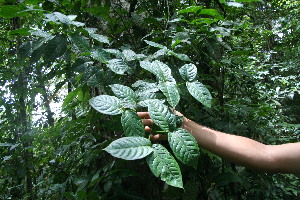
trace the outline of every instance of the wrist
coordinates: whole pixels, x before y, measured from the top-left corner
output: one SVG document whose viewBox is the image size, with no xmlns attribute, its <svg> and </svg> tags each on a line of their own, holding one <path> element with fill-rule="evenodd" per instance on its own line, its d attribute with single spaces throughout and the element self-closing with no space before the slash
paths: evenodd
<svg viewBox="0 0 300 200">
<path fill-rule="evenodd" d="M 183 120 L 181 128 L 186 129 L 184 130 L 190 131 L 188 129 L 188 125 L 191 120 L 187 118 L 184 116 L 183 115 Z"/>
</svg>

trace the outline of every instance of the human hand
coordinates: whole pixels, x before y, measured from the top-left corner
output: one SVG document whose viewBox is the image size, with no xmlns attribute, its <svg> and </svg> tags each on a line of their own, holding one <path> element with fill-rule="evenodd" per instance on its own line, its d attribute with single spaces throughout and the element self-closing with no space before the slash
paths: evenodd
<svg viewBox="0 0 300 200">
<path fill-rule="evenodd" d="M 149 112 L 137 112 L 138 116 L 142 119 L 143 125 L 144 123 L 146 133 L 149 133 L 150 135 L 150 140 L 153 141 L 167 140 L 169 136 L 161 134 L 156 134 L 156 133 L 151 131 L 151 127 L 152 127 L 154 123 L 149 114 Z M 184 117 L 181 113 L 173 109 L 173 113 L 179 116 L 183 116 Z M 183 125 L 182 126 L 183 128 Z"/>
</svg>

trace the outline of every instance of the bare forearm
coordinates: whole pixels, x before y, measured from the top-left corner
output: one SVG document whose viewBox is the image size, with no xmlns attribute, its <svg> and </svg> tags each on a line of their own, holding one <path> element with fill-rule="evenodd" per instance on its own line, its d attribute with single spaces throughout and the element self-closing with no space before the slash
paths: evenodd
<svg viewBox="0 0 300 200">
<path fill-rule="evenodd" d="M 273 146 L 263 144 L 251 139 L 239 136 L 224 133 L 199 125 L 192 121 L 185 118 L 183 128 L 190 132 L 196 139 L 200 147 L 202 147 L 223 158 L 232 162 L 251 168 L 262 171 L 278 172 L 291 173 L 300 173 L 300 163 L 299 156 L 295 155 L 295 150 L 296 146 L 300 151 L 300 146 L 298 142 L 296 145 L 290 146 L 275 145 Z M 285 159 L 285 162 L 291 162 L 289 167 L 284 164 L 281 164 L 277 161 Z M 288 159 L 286 154 L 290 154 Z M 294 155 L 295 158 L 291 157 Z M 297 164 L 296 160 L 299 161 Z M 292 165 L 295 167 L 290 166 Z"/>
</svg>

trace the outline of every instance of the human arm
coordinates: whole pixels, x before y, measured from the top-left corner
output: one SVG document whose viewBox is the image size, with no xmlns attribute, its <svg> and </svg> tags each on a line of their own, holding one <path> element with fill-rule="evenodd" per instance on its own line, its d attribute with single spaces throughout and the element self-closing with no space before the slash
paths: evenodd
<svg viewBox="0 0 300 200">
<path fill-rule="evenodd" d="M 300 143 L 291 143 L 280 145 L 266 145 L 245 137 L 220 132 L 198 124 L 184 117 L 182 127 L 193 135 L 197 141 L 199 146 L 225 159 L 238 164 L 261 171 L 267 172 L 300 174 Z M 153 123 L 146 112 L 138 114 L 144 119 L 143 122 L 146 126 L 146 131 L 149 131 L 152 123 Z M 151 137 L 153 140 L 162 139 L 166 139 L 166 136 L 156 135 Z"/>
</svg>

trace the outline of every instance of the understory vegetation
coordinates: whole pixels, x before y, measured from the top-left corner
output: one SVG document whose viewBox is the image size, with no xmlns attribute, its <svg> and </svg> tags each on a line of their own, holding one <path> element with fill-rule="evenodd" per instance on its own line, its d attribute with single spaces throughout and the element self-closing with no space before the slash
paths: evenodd
<svg viewBox="0 0 300 200">
<path fill-rule="evenodd" d="M 300 199 L 299 176 L 288 174 L 271 174 L 258 172 L 229 162 L 199 147 L 193 137 L 180 128 L 181 117 L 173 114 L 170 108 L 174 108 L 197 123 L 228 133 L 248 137 L 266 144 L 280 144 L 300 141 L 300 77 L 299 68 L 300 2 L 296 0 L 206 0 L 200 1 L 132 0 L 0 0 L 0 147 L 0 199 L 68 199 L 72 200 L 125 199 L 184 199 L 188 200 L 209 199 Z M 156 124 L 154 131 L 169 135 L 169 141 L 151 142 L 136 111 L 148 111 Z M 183 143 L 175 136 L 175 132 L 184 136 L 191 146 Z M 187 155 L 176 149 L 178 145 L 186 149 Z M 164 165 L 172 166 L 165 170 Z"/>
</svg>

